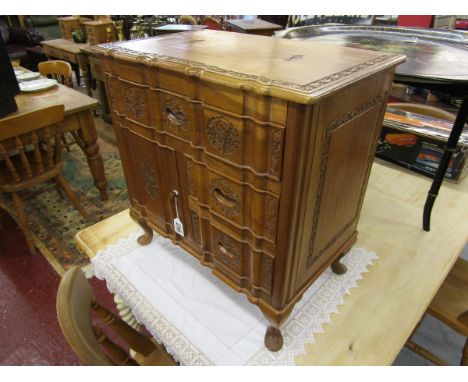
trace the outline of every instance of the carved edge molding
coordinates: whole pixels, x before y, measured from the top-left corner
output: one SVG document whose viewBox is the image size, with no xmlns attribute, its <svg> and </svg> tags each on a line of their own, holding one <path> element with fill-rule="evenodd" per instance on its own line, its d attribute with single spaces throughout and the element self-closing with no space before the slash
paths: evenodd
<svg viewBox="0 0 468 382">
<path fill-rule="evenodd" d="M 149 163 L 148 159 L 145 158 L 141 163 L 140 168 L 140 172 L 144 185 L 144 187 L 147 193 L 152 199 L 156 199 L 159 195 L 159 185 L 154 171 L 151 167 Z"/>
<path fill-rule="evenodd" d="M 222 117 L 213 117 L 208 121 L 207 128 L 207 133 L 208 139 L 211 145 L 220 152 L 224 154 L 231 154 L 238 150 L 240 146 L 240 141 L 239 136 L 237 131 L 232 124 Z"/>
<path fill-rule="evenodd" d="M 381 102 L 382 96 L 379 95 L 360 105 L 358 107 L 334 120 L 329 124 L 326 130 L 324 141 L 322 148 L 322 159 L 319 176 L 319 180 L 317 190 L 318 195 L 315 202 L 312 226 L 312 233 L 309 241 L 308 254 L 306 266 L 308 268 L 314 264 L 333 243 L 350 227 L 357 218 L 360 204 L 362 197 L 363 197 L 366 185 L 365 182 L 361 187 L 358 206 L 353 217 L 317 254 L 313 255 L 313 249 L 317 231 L 318 220 L 320 213 L 321 199 L 327 166 L 329 149 L 331 134 L 333 131 L 357 117 L 363 114 L 373 107 Z M 371 164 L 368 163 L 365 172 L 366 175 Z"/>
<path fill-rule="evenodd" d="M 118 42 L 102 44 L 96 49 L 106 54 L 117 56 L 129 57 L 155 63 L 160 62 L 167 62 L 189 66 L 191 72 L 197 71 L 199 73 L 206 71 L 237 78 L 255 81 L 267 86 L 276 86 L 288 89 L 298 90 L 307 93 L 319 90 L 328 86 L 334 82 L 342 80 L 354 74 L 390 59 L 399 56 L 394 54 L 384 54 L 341 71 L 303 85 L 280 80 L 275 80 L 262 76 L 258 76 L 234 71 L 211 65 L 207 65 L 200 62 L 177 58 L 171 56 L 137 52 L 131 49 L 120 46 Z"/>
</svg>

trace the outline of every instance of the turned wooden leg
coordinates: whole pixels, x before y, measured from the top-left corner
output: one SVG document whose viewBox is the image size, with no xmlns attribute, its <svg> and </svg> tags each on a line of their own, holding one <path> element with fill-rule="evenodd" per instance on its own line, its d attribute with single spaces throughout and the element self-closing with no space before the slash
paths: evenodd
<svg viewBox="0 0 468 382">
<path fill-rule="evenodd" d="M 347 272 L 347 268 L 342 262 L 341 264 L 341 260 L 343 256 L 339 256 L 331 265 L 331 268 L 334 273 L 338 275 L 341 275 Z"/>
<path fill-rule="evenodd" d="M 278 351 L 282 348 L 283 344 L 283 337 L 281 332 L 279 328 L 273 325 L 268 325 L 267 329 L 265 334 L 264 343 L 267 349 L 274 352 Z"/>
<path fill-rule="evenodd" d="M 74 193 L 65 179 L 61 174 L 60 174 L 55 177 L 55 179 L 58 185 L 65 193 L 69 199 L 75 207 L 81 214 L 85 219 L 85 220 L 89 220 L 89 218 L 82 205 L 75 193 Z"/>
<path fill-rule="evenodd" d="M 13 204 L 17 212 L 20 226 L 25 236 L 27 243 L 32 254 L 36 254 L 36 249 L 33 240 L 32 234 L 29 228 L 27 218 L 24 209 L 23 204 L 18 194 L 15 191 L 12 195 L 13 199 Z"/>
<path fill-rule="evenodd" d="M 153 236 L 153 230 L 142 220 L 137 220 L 137 222 L 144 231 L 144 232 L 139 238 L 138 236 L 137 242 L 141 245 L 145 245 L 149 244 L 152 240 Z"/>
<path fill-rule="evenodd" d="M 468 366 L 468 337 L 463 348 L 463 349 L 461 361 L 460 365 L 463 366 Z"/>
<path fill-rule="evenodd" d="M 114 301 L 118 310 L 119 314 L 123 321 L 127 323 L 129 326 L 138 331 L 139 329 L 139 324 L 133 314 L 130 308 L 126 306 L 121 298 L 116 293 L 114 296 Z"/>
</svg>

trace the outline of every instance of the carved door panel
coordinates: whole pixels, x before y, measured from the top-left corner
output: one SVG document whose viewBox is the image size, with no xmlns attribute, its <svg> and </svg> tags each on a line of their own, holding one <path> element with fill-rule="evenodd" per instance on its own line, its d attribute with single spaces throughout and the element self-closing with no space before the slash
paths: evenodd
<svg viewBox="0 0 468 382">
<path fill-rule="evenodd" d="M 140 215 L 147 218 L 150 224 L 161 230 L 160 232 L 169 236 L 173 236 L 173 220 L 176 216 L 175 204 L 178 200 L 174 191 L 179 191 L 175 151 L 167 148 L 160 147 L 156 144 L 143 138 L 124 127 L 121 131 L 123 138 L 120 147 L 122 157 L 127 157 L 123 160 L 132 208 Z M 183 210 L 179 204 L 179 214 Z"/>
</svg>

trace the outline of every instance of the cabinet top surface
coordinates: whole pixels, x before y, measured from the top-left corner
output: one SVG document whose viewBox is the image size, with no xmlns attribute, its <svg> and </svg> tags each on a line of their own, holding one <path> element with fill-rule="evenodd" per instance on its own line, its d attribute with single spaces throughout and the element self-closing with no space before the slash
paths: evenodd
<svg viewBox="0 0 468 382">
<path fill-rule="evenodd" d="M 152 38 L 105 44 L 93 48 L 104 54 L 122 59 L 170 69 L 208 81 L 220 83 L 227 86 L 253 91 L 260 94 L 270 95 L 302 103 L 310 103 L 346 85 L 383 70 L 397 65 L 405 60 L 405 56 L 323 44 L 307 41 L 300 41 L 228 32 L 205 30 L 194 32 L 180 33 Z"/>
</svg>

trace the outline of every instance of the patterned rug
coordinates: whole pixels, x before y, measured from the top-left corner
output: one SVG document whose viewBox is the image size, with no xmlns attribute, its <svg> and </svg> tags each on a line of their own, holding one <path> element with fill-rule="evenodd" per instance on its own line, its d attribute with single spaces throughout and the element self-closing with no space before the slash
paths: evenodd
<svg viewBox="0 0 468 382">
<path fill-rule="evenodd" d="M 100 137 L 98 141 L 108 184 L 108 190 L 109 200 L 102 202 L 95 186 L 84 154 L 77 144 L 70 146 L 70 152 L 63 151 L 64 169 L 64 175 L 89 215 L 89 221 L 85 221 L 68 199 L 59 192 L 52 181 L 44 192 L 24 194 L 23 199 L 30 227 L 33 233 L 36 246 L 60 274 L 73 265 L 83 266 L 89 263 L 87 256 L 80 252 L 74 243 L 74 237 L 77 232 L 129 207 L 128 197 L 119 154 L 113 136 L 113 127 L 96 118 L 96 125 Z M 17 220 L 10 196 L 6 194 L 0 194 L 0 207 L 5 209 Z M 43 185 L 38 189 L 44 189 Z"/>
</svg>

